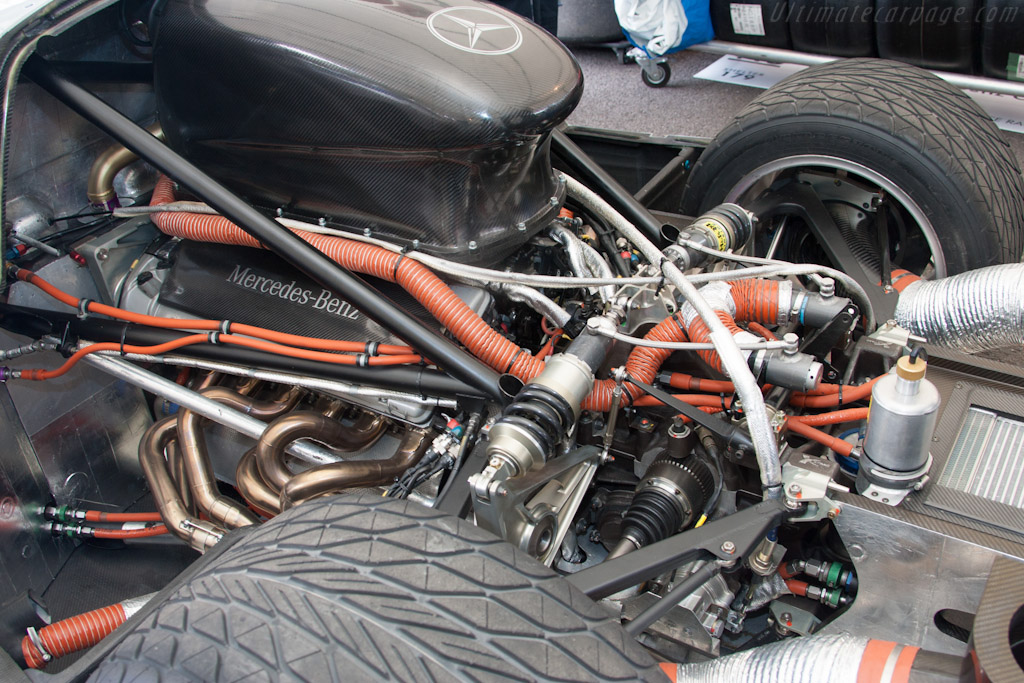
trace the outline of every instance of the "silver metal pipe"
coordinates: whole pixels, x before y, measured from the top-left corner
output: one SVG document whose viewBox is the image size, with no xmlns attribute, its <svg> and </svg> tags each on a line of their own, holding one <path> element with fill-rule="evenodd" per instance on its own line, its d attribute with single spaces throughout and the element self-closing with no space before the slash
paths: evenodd
<svg viewBox="0 0 1024 683">
<path fill-rule="evenodd" d="M 1024 342 L 1024 264 L 1017 263 L 984 268 L 932 281 L 919 281 L 911 284 L 900 294 L 895 313 L 896 322 L 911 333 L 926 338 L 929 344 L 951 348 L 970 353 L 1002 347 L 1021 346 Z"/>
<path fill-rule="evenodd" d="M 126 361 L 98 354 L 88 354 L 82 360 L 100 370 L 166 399 L 215 422 L 235 430 L 251 439 L 259 439 L 267 425 L 261 420 L 244 414 L 148 371 L 142 369 Z M 312 464 L 328 464 L 340 461 L 338 456 L 312 443 L 294 442 L 286 450 L 290 454 Z"/>
<path fill-rule="evenodd" d="M 746 45 L 724 41 L 713 40 L 708 42 L 692 46 L 688 49 L 693 51 L 719 55 L 732 55 L 743 58 L 778 63 L 786 63 L 812 66 L 837 61 L 839 58 L 793 51 L 775 48 Z M 1016 96 L 1024 96 L 1024 84 L 974 76 L 937 71 L 930 72 L 952 85 L 964 89 Z"/>
<path fill-rule="evenodd" d="M 123 357 L 129 360 L 141 362 L 157 362 L 178 367 L 188 367 L 215 371 L 234 376 L 251 378 L 276 383 L 291 385 L 348 398 L 363 399 L 378 401 L 397 400 L 416 404 L 449 409 L 457 408 L 457 400 L 423 396 L 416 394 L 351 384 L 343 381 L 285 373 L 214 361 L 200 360 L 181 356 L 169 355 L 160 356 L 144 354 L 126 353 Z M 115 358 L 122 358 L 118 351 L 100 351 L 99 355 Z"/>
<path fill-rule="evenodd" d="M 586 242 L 580 240 L 581 250 L 585 261 L 589 268 L 591 273 L 596 277 L 607 277 L 614 278 L 615 276 L 610 265 L 600 253 Z M 600 288 L 601 296 L 604 301 L 609 302 L 613 301 L 615 297 L 616 286 L 612 285 L 607 285 Z"/>
<path fill-rule="evenodd" d="M 511 300 L 524 303 L 537 312 L 543 315 L 551 321 L 558 327 L 562 327 L 570 320 L 571 316 L 566 310 L 542 293 L 532 287 L 526 285 L 509 283 L 498 283 L 491 286 L 495 291 L 505 293 Z"/>
<path fill-rule="evenodd" d="M 579 277 L 614 277 L 610 267 L 571 230 L 562 225 L 556 225 L 550 229 L 550 236 L 564 246 L 574 273 Z M 608 302 L 614 298 L 615 288 L 612 284 L 589 288 L 593 291 L 596 290 L 600 295 L 603 301 Z M 593 253 L 589 255 L 585 249 L 590 249 Z"/>
</svg>

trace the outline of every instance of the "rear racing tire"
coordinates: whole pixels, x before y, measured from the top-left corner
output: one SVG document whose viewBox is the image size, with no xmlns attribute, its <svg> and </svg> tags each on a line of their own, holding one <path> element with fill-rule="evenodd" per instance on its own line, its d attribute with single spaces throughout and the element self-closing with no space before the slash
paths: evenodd
<svg viewBox="0 0 1024 683">
<path fill-rule="evenodd" d="M 851 59 L 809 68 L 786 79 L 750 102 L 706 149 L 695 166 L 682 201 L 682 212 L 693 216 L 724 201 L 749 203 L 774 182 L 808 172 L 834 174 L 836 186 L 851 180 L 857 191 L 882 191 L 894 204 L 907 231 L 893 238 L 891 246 L 895 266 L 928 276 L 941 277 L 984 266 L 1020 261 L 1024 244 L 1024 183 L 1015 157 L 989 116 L 963 92 L 924 70 L 901 63 L 866 59 Z M 866 212 L 844 215 L 843 221 L 868 220 L 846 242 L 859 241 L 860 254 L 868 243 L 881 253 Z M 775 255 L 785 260 L 809 260 L 806 245 L 790 245 Z M 764 255 L 768 238 L 762 233 L 755 250 Z"/>
<path fill-rule="evenodd" d="M 414 503 L 365 494 L 314 499 L 277 516 L 215 558 L 134 629 L 92 675 L 92 682 L 279 680 L 342 681 L 413 680 L 665 680 L 650 656 L 599 606 L 557 574 L 509 544 L 466 522 Z"/>
</svg>

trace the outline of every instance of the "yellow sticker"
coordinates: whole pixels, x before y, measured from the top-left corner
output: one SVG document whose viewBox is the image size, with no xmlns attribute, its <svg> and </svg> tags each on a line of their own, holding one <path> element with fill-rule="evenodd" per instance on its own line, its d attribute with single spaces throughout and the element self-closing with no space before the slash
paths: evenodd
<svg viewBox="0 0 1024 683">
<path fill-rule="evenodd" d="M 728 247 L 728 235 L 721 225 L 713 221 L 708 221 L 703 225 L 714 234 L 718 242 L 718 250 L 723 251 Z"/>
</svg>

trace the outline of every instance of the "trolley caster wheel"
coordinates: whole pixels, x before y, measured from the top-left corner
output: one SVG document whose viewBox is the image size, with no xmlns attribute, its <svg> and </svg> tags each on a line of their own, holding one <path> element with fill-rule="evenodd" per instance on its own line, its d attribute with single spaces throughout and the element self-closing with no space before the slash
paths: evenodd
<svg viewBox="0 0 1024 683">
<path fill-rule="evenodd" d="M 654 63 L 648 68 L 641 70 L 641 78 L 644 84 L 653 88 L 660 88 L 665 86 L 669 82 L 671 75 L 671 69 L 667 62 Z"/>
</svg>

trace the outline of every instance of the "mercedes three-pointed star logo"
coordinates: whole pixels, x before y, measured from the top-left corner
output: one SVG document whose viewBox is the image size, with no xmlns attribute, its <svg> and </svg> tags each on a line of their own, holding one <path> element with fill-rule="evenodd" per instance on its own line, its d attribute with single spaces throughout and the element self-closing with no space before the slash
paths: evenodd
<svg viewBox="0 0 1024 683">
<path fill-rule="evenodd" d="M 502 55 L 515 51 L 522 44 L 522 34 L 518 26 L 506 17 L 496 11 L 483 7 L 460 6 L 447 8 L 435 12 L 429 16 L 426 23 L 432 34 L 447 45 L 466 52 L 485 55 Z M 478 47 L 479 41 L 486 36 L 484 43 Z"/>
</svg>

